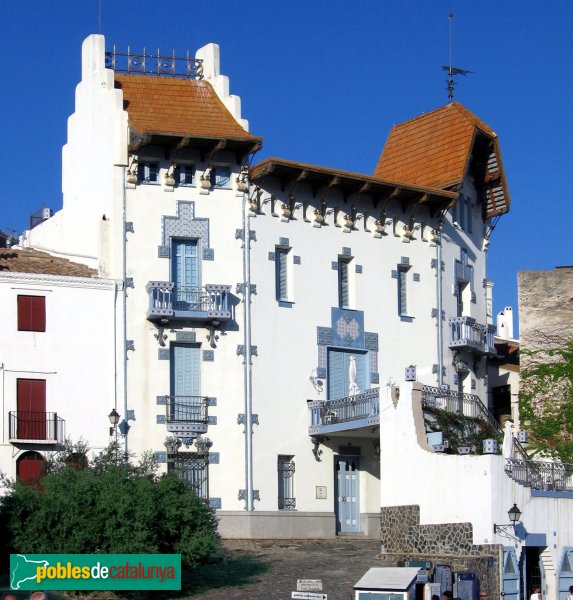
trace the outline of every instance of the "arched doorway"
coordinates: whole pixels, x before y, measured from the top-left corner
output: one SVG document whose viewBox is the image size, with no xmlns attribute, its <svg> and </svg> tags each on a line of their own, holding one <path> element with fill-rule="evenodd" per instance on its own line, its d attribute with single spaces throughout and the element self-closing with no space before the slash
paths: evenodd
<svg viewBox="0 0 573 600">
<path fill-rule="evenodd" d="M 16 466 L 17 476 L 20 482 L 27 484 L 34 484 L 38 482 L 41 476 L 42 468 L 44 460 L 40 453 L 32 451 L 27 451 L 20 456 L 17 460 Z"/>
</svg>

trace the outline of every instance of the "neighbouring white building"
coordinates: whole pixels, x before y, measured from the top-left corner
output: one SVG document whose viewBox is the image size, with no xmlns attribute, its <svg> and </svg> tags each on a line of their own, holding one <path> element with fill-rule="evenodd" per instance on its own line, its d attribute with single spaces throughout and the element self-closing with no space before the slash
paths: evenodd
<svg viewBox="0 0 573 600">
<path fill-rule="evenodd" d="M 0 249 L 0 321 L 3 333 L 0 345 L 0 368 L 2 379 L 2 422 L 0 446 L 0 471 L 12 479 L 33 480 L 39 476 L 45 455 L 61 446 L 66 435 L 89 438 L 92 447 L 101 449 L 109 444 L 109 421 L 107 417 L 116 396 L 115 375 L 118 368 L 122 368 L 122 355 L 115 354 L 116 339 L 114 327 L 122 283 L 97 277 L 97 271 L 80 264 L 33 249 Z"/>
<path fill-rule="evenodd" d="M 458 596 L 474 600 L 478 584 L 492 593 L 524 597 L 538 577 L 551 599 L 569 577 L 573 548 L 570 473 L 532 490 L 527 455 L 496 455 L 493 439 L 502 435 L 488 408 L 487 362 L 495 354 L 491 283 L 486 272 L 487 248 L 497 219 L 508 211 L 510 202 L 496 133 L 463 106 L 454 102 L 394 127 L 372 176 L 274 158 L 246 167 L 263 140 L 249 132 L 238 97 L 229 94 L 229 79 L 220 73 L 218 45 L 207 45 L 193 58 L 177 59 L 105 52 L 104 37 L 94 34 L 84 41 L 81 79 L 63 153 L 63 209 L 27 233 L 22 244 L 84 263 L 109 280 L 125 282 L 113 343 L 122 357 L 106 397 L 85 406 L 92 419 L 67 433 L 94 442 L 111 400 L 122 417 L 120 428 L 128 451 L 152 450 L 165 469 L 178 469 L 217 510 L 223 537 L 325 538 L 348 533 L 382 538 L 383 559 L 394 564 L 407 560 L 431 561 L 430 575 L 446 589 L 456 580 Z M 501 527 L 513 502 L 523 510 L 517 528 Z M 478 579 L 451 577 L 461 571 L 474 573 Z M 102 331 L 106 331 L 112 315 L 101 315 Z"/>
</svg>

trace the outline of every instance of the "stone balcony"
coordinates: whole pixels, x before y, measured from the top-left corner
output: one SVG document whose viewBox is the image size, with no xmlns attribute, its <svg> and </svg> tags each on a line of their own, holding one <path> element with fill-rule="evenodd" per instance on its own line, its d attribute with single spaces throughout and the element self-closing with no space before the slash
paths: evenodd
<svg viewBox="0 0 573 600">
<path fill-rule="evenodd" d="M 488 354 L 495 355 L 496 351 L 494 341 L 495 326 L 488 324 L 480 324 L 474 318 L 467 316 L 449 318 L 448 322 L 450 330 L 449 348 L 453 350 L 461 350 L 463 349 L 480 354 Z"/>
</svg>

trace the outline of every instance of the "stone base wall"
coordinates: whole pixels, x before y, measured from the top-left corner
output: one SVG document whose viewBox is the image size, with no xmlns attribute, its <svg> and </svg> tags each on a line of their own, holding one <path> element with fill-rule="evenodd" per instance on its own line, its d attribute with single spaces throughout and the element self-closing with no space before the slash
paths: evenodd
<svg viewBox="0 0 573 600">
<path fill-rule="evenodd" d="M 231 539 L 329 539 L 336 537 L 336 523 L 334 513 L 324 513 L 289 511 L 256 511 L 252 512 L 240 511 L 217 511 L 216 515 L 218 519 L 218 531 L 222 538 Z"/>
<path fill-rule="evenodd" d="M 500 570 L 500 562 L 502 555 L 502 545 L 473 545 L 473 528 L 471 523 L 420 524 L 420 510 L 418 505 L 386 507 L 381 508 L 381 559 L 386 566 L 403 566 L 405 560 L 429 560 L 435 565 L 445 565 L 450 567 L 452 571 L 468 571 L 476 573 L 479 579 L 480 589 L 489 593 L 491 598 L 498 597 L 501 590 Z"/>
</svg>

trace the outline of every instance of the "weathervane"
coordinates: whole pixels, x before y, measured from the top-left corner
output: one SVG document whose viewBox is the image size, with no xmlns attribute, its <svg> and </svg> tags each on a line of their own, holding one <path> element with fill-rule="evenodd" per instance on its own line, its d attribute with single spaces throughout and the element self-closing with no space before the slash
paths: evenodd
<svg viewBox="0 0 573 600">
<path fill-rule="evenodd" d="M 472 73 L 472 71 L 466 70 L 459 68 L 453 67 L 452 60 L 452 40 L 453 18 L 454 17 L 453 12 L 449 12 L 450 30 L 450 57 L 449 66 L 442 66 L 442 69 L 449 73 L 448 88 L 448 98 L 450 102 L 453 100 L 453 96 L 455 83 L 454 80 L 454 76 L 459 75 L 467 75 L 468 73 Z"/>
</svg>

